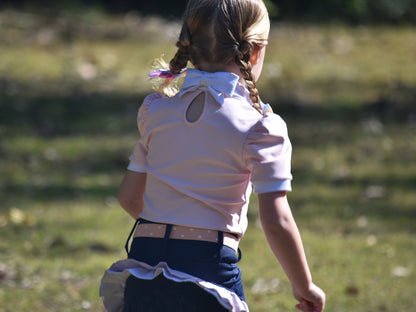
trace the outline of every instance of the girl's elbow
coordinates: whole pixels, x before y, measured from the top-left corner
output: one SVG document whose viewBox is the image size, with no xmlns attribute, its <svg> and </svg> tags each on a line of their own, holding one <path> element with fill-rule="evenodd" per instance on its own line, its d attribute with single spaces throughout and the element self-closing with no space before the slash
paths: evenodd
<svg viewBox="0 0 416 312">
<path fill-rule="evenodd" d="M 133 200 L 119 199 L 119 202 L 122 208 L 130 215 L 135 219 L 137 219 L 143 210 L 144 203 L 142 202 L 144 201 Z"/>
<path fill-rule="evenodd" d="M 138 199 L 129 197 L 124 195 L 125 194 L 120 193 L 118 199 L 119 203 L 121 206 L 123 208 L 127 210 L 131 210 L 132 208 L 137 207 L 139 206 L 140 202 Z"/>
<path fill-rule="evenodd" d="M 270 232 L 279 233 L 288 231 L 292 226 L 292 220 L 290 217 L 286 216 L 277 216 L 273 218 L 261 218 L 261 223 L 264 230 Z"/>
<path fill-rule="evenodd" d="M 118 195 L 118 201 L 122 208 L 123 206 L 123 208 L 128 204 L 129 200 L 129 199 L 120 191 Z"/>
</svg>

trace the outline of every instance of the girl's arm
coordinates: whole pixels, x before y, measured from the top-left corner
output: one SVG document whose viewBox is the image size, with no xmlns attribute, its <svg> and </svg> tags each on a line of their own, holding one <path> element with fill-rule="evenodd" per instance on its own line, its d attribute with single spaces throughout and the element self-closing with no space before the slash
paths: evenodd
<svg viewBox="0 0 416 312">
<path fill-rule="evenodd" d="M 143 195 L 145 190 L 146 178 L 146 173 L 138 172 L 127 170 L 127 171 L 121 184 L 118 197 L 120 204 L 124 210 L 132 216 L 135 220 L 139 218 L 139 214 L 142 212 L 144 204 Z"/>
<path fill-rule="evenodd" d="M 300 235 L 296 224 L 291 212 L 286 196 L 286 192 L 271 192 L 267 193 L 259 194 L 260 220 L 267 239 L 271 248 L 287 275 L 291 282 L 294 296 L 300 303 L 296 306 L 301 310 L 307 312 L 322 312 L 325 304 L 325 295 L 322 290 L 313 284 Z"/>
</svg>

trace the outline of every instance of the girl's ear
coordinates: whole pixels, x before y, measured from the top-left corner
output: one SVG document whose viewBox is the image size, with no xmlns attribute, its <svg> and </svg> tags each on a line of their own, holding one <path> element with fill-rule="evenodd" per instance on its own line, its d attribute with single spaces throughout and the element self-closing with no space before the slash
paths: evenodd
<svg viewBox="0 0 416 312">
<path fill-rule="evenodd" d="M 252 65 L 256 65 L 258 62 L 260 58 L 261 54 L 261 50 L 263 47 L 256 44 L 255 43 L 253 49 L 252 53 L 250 57 L 250 62 Z"/>
</svg>

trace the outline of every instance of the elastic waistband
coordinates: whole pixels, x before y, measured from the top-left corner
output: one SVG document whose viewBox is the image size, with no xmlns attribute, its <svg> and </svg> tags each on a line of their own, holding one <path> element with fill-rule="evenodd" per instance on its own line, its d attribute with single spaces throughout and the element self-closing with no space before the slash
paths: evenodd
<svg viewBox="0 0 416 312">
<path fill-rule="evenodd" d="M 193 240 L 220 243 L 219 239 L 220 239 L 222 235 L 223 245 L 227 246 L 233 249 L 237 252 L 238 248 L 239 240 L 237 236 L 230 233 L 214 230 L 197 228 L 185 226 L 177 225 L 169 225 L 170 229 L 170 234 L 169 232 L 167 236 L 168 225 L 165 224 L 142 222 L 137 225 L 134 237 L 163 238 L 175 239 L 184 240 Z"/>
</svg>

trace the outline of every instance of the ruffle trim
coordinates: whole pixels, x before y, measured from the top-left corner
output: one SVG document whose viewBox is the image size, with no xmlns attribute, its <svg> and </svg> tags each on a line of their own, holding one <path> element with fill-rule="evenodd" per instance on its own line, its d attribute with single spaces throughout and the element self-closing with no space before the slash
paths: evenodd
<svg viewBox="0 0 416 312">
<path fill-rule="evenodd" d="M 161 274 L 168 279 L 177 282 L 192 282 L 214 296 L 223 307 L 233 312 L 249 312 L 247 304 L 243 301 L 233 292 L 225 288 L 198 278 L 180 271 L 171 269 L 164 261 L 155 266 L 151 266 L 145 263 L 137 261 L 133 259 L 125 259 L 114 263 L 105 273 L 101 281 L 100 290 L 100 296 L 102 299 L 105 307 L 108 312 L 119 312 L 123 311 L 124 297 L 124 289 L 126 280 L 132 275 L 140 279 L 152 280 Z"/>
</svg>

